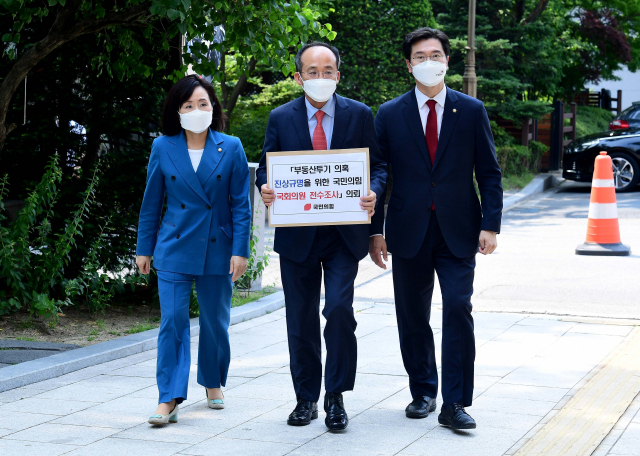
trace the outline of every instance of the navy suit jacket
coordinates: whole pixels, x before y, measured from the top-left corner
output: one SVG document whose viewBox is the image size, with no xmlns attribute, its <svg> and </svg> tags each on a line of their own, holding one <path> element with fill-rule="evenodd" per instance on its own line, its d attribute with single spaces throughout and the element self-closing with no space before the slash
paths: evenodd
<svg viewBox="0 0 640 456">
<path fill-rule="evenodd" d="M 139 218 L 138 230 L 137 255 L 153 256 L 154 267 L 159 270 L 196 275 L 224 275 L 229 273 L 231 255 L 250 257 L 251 208 L 249 196 L 250 178 L 246 156 L 239 139 L 209 129 L 201 161 L 195 173 L 188 152 L 184 129 L 178 136 L 162 136 L 154 140 L 149 161 L 147 183 Z M 167 209 L 160 223 L 165 194 Z"/>
<path fill-rule="evenodd" d="M 383 192 L 386 185 L 386 166 L 377 143 L 373 117 L 371 109 L 362 103 L 336 95 L 336 104 L 334 124 L 330 149 L 369 148 L 370 162 L 370 188 L 379 198 Z M 308 124 L 307 112 L 304 95 L 275 109 L 270 113 L 262 155 L 256 177 L 256 185 L 259 189 L 267 182 L 266 161 L 266 152 L 281 151 L 304 151 L 313 149 Z M 316 226 L 278 227 L 275 232 L 274 249 L 278 254 L 297 262 L 303 262 L 310 252 L 316 231 Z M 359 224 L 357 225 L 338 225 L 337 229 L 355 257 L 360 260 L 367 255 L 370 225 Z"/>
<path fill-rule="evenodd" d="M 427 147 L 414 89 L 382 105 L 377 113 L 375 124 L 380 148 L 393 173 L 393 185 L 387 211 L 385 231 L 388 250 L 399 257 L 412 258 L 417 254 L 424 240 L 431 215 L 431 207 L 434 202 L 438 221 L 447 246 L 455 256 L 462 258 L 475 255 L 478 250 L 480 230 L 500 232 L 503 198 L 501 176 L 488 117 L 482 102 L 447 87 L 447 95 L 435 159 L 432 165 Z M 379 206 L 372 220 L 372 234 L 382 234 L 384 222 L 383 197 L 378 199 Z M 481 198 L 480 203 L 474 186 L 474 171 Z"/>
</svg>

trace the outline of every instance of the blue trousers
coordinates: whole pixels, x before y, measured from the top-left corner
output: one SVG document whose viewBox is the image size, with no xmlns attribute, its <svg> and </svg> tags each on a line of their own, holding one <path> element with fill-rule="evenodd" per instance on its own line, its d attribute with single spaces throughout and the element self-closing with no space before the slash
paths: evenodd
<svg viewBox="0 0 640 456">
<path fill-rule="evenodd" d="M 429 323 L 435 271 L 438 275 L 443 301 L 442 344 L 442 388 L 443 406 L 457 403 L 471 407 L 474 384 L 475 345 L 471 298 L 473 291 L 475 256 L 459 258 L 452 254 L 445 242 L 437 218 L 437 210 L 432 213 L 425 239 L 417 255 L 411 259 L 392 256 L 395 303 L 401 350 L 404 365 L 409 377 L 410 390 L 413 397 L 423 396 L 436 397 L 438 389 L 438 379 L 433 332 Z"/>
<path fill-rule="evenodd" d="M 199 319 L 200 327 L 197 378 L 199 384 L 208 388 L 217 388 L 225 385 L 230 361 L 230 348 L 228 330 L 230 322 L 230 313 L 232 293 L 231 275 L 192 275 L 161 271 L 157 271 L 161 314 L 161 324 L 158 338 L 157 381 L 159 392 L 159 403 L 171 402 L 175 398 L 178 404 L 187 398 L 188 382 L 191 360 L 191 350 L 189 307 L 192 284 L 195 279 L 200 315 Z"/>
<path fill-rule="evenodd" d="M 324 336 L 327 353 L 325 369 L 325 391 L 336 393 L 353 390 L 355 381 L 357 364 L 357 340 L 355 335 L 356 323 L 353 310 L 354 282 L 358 269 L 358 261 L 344 241 L 335 226 L 320 226 L 317 230 L 310 253 L 303 262 L 295 262 L 281 255 L 280 264 L 286 310 L 286 317 L 291 373 L 297 399 L 317 402 L 321 393 L 322 372 L 320 323 L 319 310 L 322 274 L 324 270 L 325 292 L 325 305 L 322 313 L 326 320 Z"/>
</svg>

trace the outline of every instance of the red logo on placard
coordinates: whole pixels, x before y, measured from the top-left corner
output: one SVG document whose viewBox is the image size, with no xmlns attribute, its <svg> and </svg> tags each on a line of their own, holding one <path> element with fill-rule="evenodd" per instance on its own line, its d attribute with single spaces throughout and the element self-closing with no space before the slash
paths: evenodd
<svg viewBox="0 0 640 456">
<path fill-rule="evenodd" d="M 306 211 L 309 211 L 311 208 L 311 204 L 307 204 L 304 206 L 304 210 Z"/>
</svg>

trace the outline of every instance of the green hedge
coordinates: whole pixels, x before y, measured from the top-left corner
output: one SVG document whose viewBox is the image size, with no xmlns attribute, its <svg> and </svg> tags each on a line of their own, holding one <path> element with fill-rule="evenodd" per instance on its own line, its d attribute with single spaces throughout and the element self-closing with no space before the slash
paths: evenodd
<svg viewBox="0 0 640 456">
<path fill-rule="evenodd" d="M 609 123 L 614 116 L 610 111 L 599 108 L 584 106 L 577 106 L 576 131 L 577 138 L 599 132 L 609 130 Z M 565 107 L 566 112 L 570 112 L 570 106 Z"/>
</svg>

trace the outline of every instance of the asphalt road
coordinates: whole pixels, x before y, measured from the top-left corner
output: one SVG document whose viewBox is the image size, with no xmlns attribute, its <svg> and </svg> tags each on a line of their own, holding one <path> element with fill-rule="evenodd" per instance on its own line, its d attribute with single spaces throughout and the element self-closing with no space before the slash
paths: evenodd
<svg viewBox="0 0 640 456">
<path fill-rule="evenodd" d="M 640 319 L 640 186 L 633 192 L 617 195 L 622 241 L 633 249 L 629 257 L 596 257 L 575 255 L 575 247 L 585 241 L 591 185 L 566 182 L 559 187 L 525 201 L 504 214 L 502 231 L 498 238 L 498 250 L 489 256 L 478 255 L 473 303 L 475 311 L 522 312 L 632 319 Z M 368 257 L 361 262 L 356 284 L 356 301 L 393 302 L 393 284 L 390 264 L 386 271 L 377 267 Z M 280 288 L 278 257 L 274 254 L 270 265 L 265 272 L 263 283 Z M 440 292 L 437 287 L 434 291 L 433 305 L 441 306 Z"/>
</svg>

